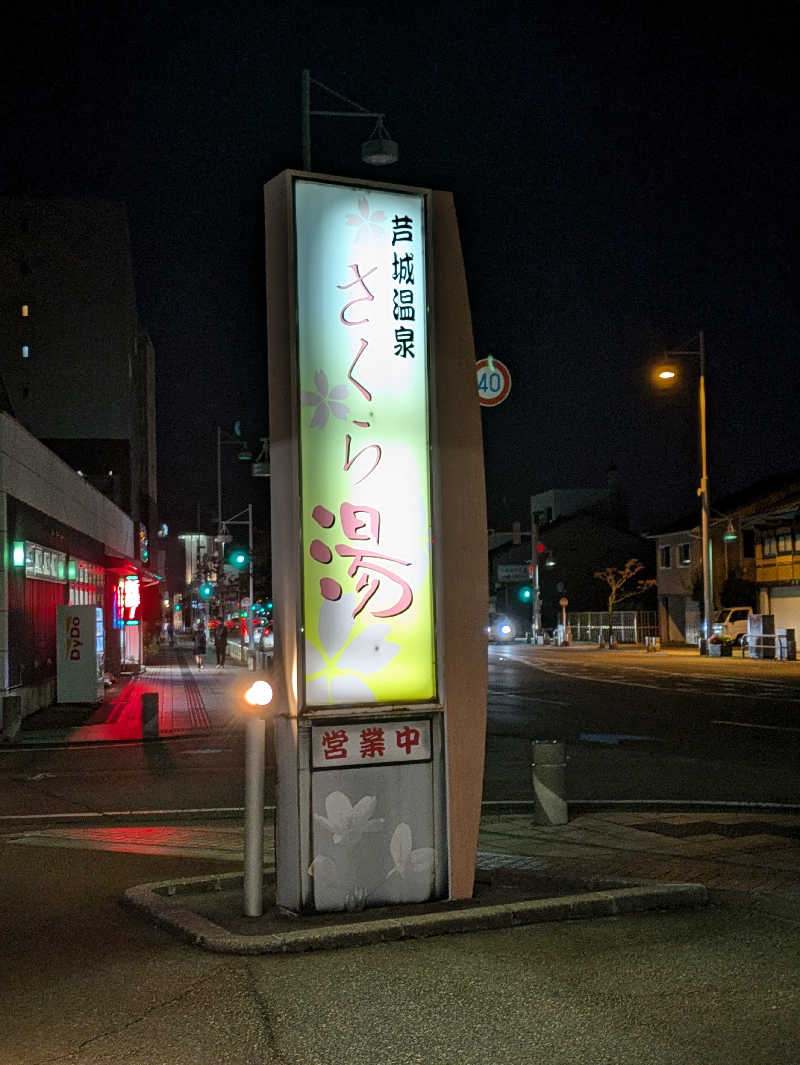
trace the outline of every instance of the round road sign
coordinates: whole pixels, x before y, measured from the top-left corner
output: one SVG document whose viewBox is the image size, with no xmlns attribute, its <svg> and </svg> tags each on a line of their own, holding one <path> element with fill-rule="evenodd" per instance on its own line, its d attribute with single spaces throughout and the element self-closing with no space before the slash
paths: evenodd
<svg viewBox="0 0 800 1065">
<path fill-rule="evenodd" d="M 498 359 L 489 356 L 476 362 L 477 384 L 480 404 L 484 406 L 496 406 L 507 398 L 511 389 L 511 376 L 507 367 Z"/>
</svg>

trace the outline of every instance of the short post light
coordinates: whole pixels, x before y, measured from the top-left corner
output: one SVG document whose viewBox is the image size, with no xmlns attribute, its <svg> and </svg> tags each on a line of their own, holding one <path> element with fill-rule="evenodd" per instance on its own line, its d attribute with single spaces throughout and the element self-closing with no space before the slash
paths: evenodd
<svg viewBox="0 0 800 1065">
<path fill-rule="evenodd" d="M 244 699 L 247 706 L 245 764 L 245 826 L 244 849 L 244 916 L 257 917 L 263 915 L 263 855 L 266 710 L 271 703 L 273 695 L 272 688 L 266 681 L 260 680 L 255 682 L 245 691 Z"/>
</svg>

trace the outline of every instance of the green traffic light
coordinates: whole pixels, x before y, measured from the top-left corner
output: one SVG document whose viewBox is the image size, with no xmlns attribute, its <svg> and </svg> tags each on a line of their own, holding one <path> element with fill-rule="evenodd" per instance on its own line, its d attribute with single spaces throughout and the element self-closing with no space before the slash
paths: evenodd
<svg viewBox="0 0 800 1065">
<path fill-rule="evenodd" d="M 209 584 L 205 584 L 200 587 L 199 592 L 201 598 L 207 599 L 211 597 L 213 593 L 213 587 Z"/>
<path fill-rule="evenodd" d="M 238 569 L 244 568 L 249 562 L 249 556 L 248 552 L 242 549 L 234 549 L 230 551 L 227 560 L 229 564 Z"/>
<path fill-rule="evenodd" d="M 518 596 L 521 601 L 530 601 L 532 593 L 530 587 L 521 587 L 518 592 Z"/>
</svg>

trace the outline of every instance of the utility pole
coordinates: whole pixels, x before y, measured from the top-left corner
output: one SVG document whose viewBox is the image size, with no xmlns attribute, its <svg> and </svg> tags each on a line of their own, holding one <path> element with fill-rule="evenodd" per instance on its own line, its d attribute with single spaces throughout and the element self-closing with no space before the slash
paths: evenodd
<svg viewBox="0 0 800 1065">
<path fill-rule="evenodd" d="M 531 507 L 530 519 L 531 523 L 531 642 L 535 642 L 536 636 L 541 628 L 541 606 L 539 576 L 538 541 L 538 528 L 536 511 Z"/>
</svg>

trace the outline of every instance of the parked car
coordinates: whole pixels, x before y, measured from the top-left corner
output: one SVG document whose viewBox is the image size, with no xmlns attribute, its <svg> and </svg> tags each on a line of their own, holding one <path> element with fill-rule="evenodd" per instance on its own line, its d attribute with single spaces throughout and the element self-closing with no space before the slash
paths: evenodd
<svg viewBox="0 0 800 1065">
<path fill-rule="evenodd" d="M 254 647 L 259 650 L 266 651 L 274 649 L 274 633 L 272 623 L 260 624 L 254 628 Z"/>
<path fill-rule="evenodd" d="M 740 646 L 742 637 L 747 632 L 748 618 L 754 613 L 750 606 L 725 607 L 717 612 L 712 625 L 712 636 L 731 636 L 736 646 Z"/>
</svg>

